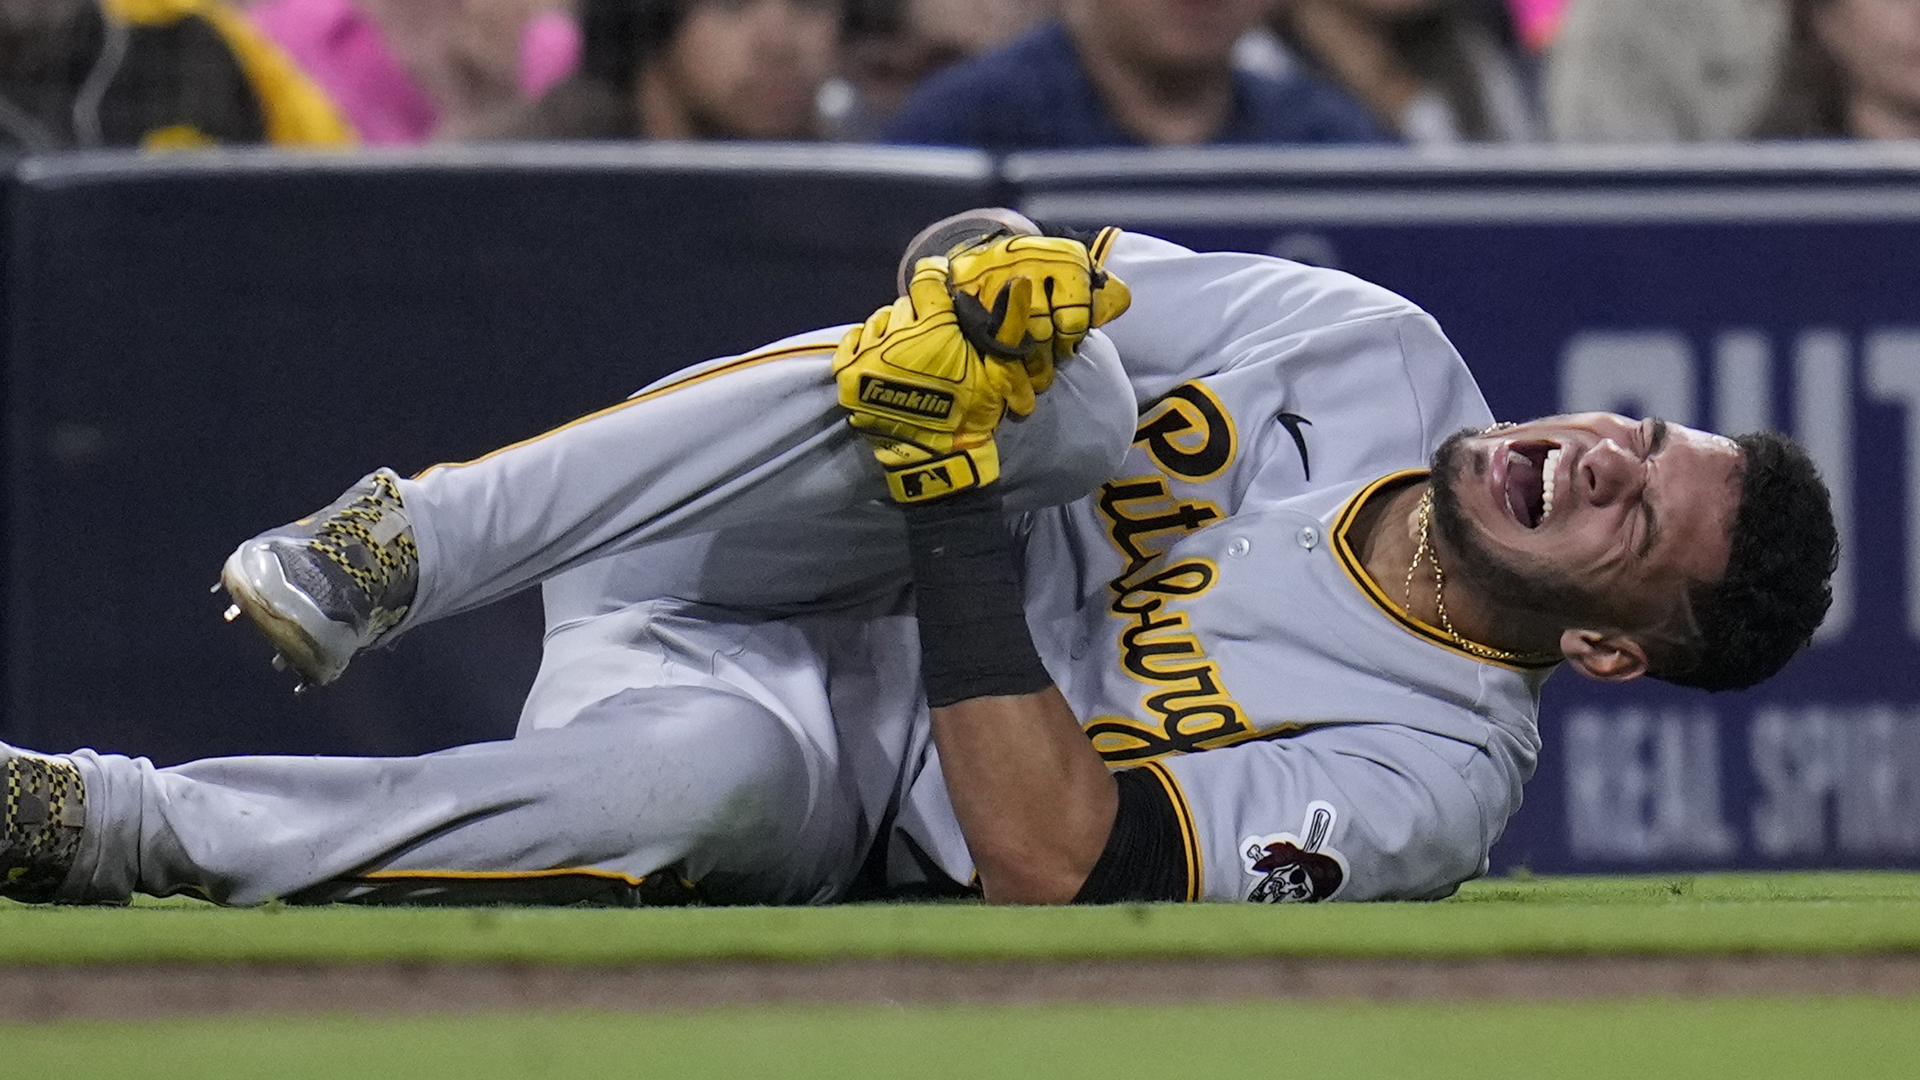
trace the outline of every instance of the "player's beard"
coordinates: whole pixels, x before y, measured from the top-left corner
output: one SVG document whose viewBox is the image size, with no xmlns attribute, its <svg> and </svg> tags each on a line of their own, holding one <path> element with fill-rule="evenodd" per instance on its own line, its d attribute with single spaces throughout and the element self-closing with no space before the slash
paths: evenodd
<svg viewBox="0 0 1920 1080">
<path fill-rule="evenodd" d="M 1461 482 L 1485 481 L 1486 457 L 1462 452 L 1465 440 L 1480 433 L 1472 429 L 1464 429 L 1448 437 L 1432 454 L 1430 483 L 1433 495 L 1433 523 L 1450 556 L 1443 565 L 1449 583 L 1460 581 L 1500 606 L 1566 618 L 1595 610 L 1595 599 L 1575 584 L 1546 570 L 1528 570 L 1505 562 L 1482 541 L 1465 514 L 1457 494 Z"/>
</svg>

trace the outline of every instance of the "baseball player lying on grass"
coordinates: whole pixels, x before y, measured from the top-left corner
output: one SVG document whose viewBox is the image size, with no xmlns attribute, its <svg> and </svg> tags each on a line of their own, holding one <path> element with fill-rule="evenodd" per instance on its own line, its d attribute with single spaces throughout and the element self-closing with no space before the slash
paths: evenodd
<svg viewBox="0 0 1920 1080">
<path fill-rule="evenodd" d="M 46 757 L 2 748 L 8 784 L 0 892 L 19 899 L 85 902 L 188 892 L 231 905 L 286 901 L 798 903 L 978 890 L 991 902 L 1433 898 L 1480 873 L 1536 762 L 1538 693 L 1556 665 L 1613 682 L 1648 675 L 1716 690 L 1764 680 L 1807 642 L 1825 612 L 1837 542 L 1826 493 L 1803 451 L 1772 433 L 1729 439 L 1661 421 L 1589 413 L 1500 426 L 1435 321 L 1403 299 L 1345 274 L 1250 254 L 1205 254 L 1109 228 L 1083 244 L 1000 211 L 930 229 L 899 299 L 858 327 L 821 330 L 685 370 L 600 413 L 479 459 L 402 479 L 378 470 L 325 510 L 241 545 L 222 574 L 236 604 L 309 684 L 331 682 L 355 654 L 417 626 L 543 582 L 548 626 L 542 665 L 514 739 L 403 759 L 240 757 L 170 767 L 86 750 Z"/>
</svg>

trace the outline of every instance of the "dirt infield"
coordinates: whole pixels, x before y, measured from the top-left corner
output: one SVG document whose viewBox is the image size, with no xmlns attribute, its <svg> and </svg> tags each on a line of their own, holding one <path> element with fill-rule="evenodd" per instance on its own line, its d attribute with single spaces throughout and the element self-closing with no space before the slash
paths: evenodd
<svg viewBox="0 0 1920 1080">
<path fill-rule="evenodd" d="M 1820 956 L 1563 958 L 1438 961 L 1263 959 L 1234 961 L 945 962 L 922 960 L 865 960 L 802 964 L 668 964 L 602 967 L 533 964 L 153 965 L 0 967 L 0 1022 L 303 1013 L 375 1015 L 580 1008 L 643 1012 L 784 1003 L 814 1004 L 1193 1003 L 1271 999 L 1426 1000 L 1567 1000 L 1653 996 L 1764 996 L 1853 995 L 1920 997 L 1920 954 L 1869 956 Z"/>
</svg>

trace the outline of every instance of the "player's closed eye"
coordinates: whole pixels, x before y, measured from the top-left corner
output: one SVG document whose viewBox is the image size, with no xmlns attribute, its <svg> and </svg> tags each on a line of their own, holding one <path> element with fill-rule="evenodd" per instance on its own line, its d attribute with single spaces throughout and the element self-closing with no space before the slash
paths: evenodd
<svg viewBox="0 0 1920 1080">
<path fill-rule="evenodd" d="M 1636 558 L 1644 560 L 1659 538 L 1658 521 L 1652 504 L 1643 488 L 1641 495 L 1641 506 L 1643 522 L 1641 542 L 1636 546 Z M 1650 461 L 1664 446 L 1669 436 L 1669 426 L 1666 421 L 1656 418 L 1643 422 L 1641 429 L 1645 436 L 1643 442 L 1644 448 L 1643 461 Z"/>
<path fill-rule="evenodd" d="M 1643 451 L 1643 460 L 1653 458 L 1664 446 L 1669 436 L 1669 425 L 1664 419 L 1650 418 L 1642 422 L 1641 428 Z"/>
</svg>

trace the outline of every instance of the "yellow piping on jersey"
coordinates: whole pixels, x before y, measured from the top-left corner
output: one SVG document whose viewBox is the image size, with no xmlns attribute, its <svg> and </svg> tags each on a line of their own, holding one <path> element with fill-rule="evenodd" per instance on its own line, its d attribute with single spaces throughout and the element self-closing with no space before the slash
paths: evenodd
<svg viewBox="0 0 1920 1080">
<path fill-rule="evenodd" d="M 463 467 L 479 464 L 502 454 L 549 438 L 583 424 L 678 390 L 684 389 L 715 378 L 767 362 L 811 354 L 831 354 L 837 346 L 830 344 L 815 344 L 803 346 L 794 346 L 770 352 L 746 354 L 730 362 L 686 378 L 641 392 L 613 405 L 582 416 L 536 436 L 510 444 L 468 461 L 438 463 L 420 471 L 412 478 L 417 480 L 437 469 Z"/>
<path fill-rule="evenodd" d="M 1122 234 L 1122 230 L 1113 226 L 1108 226 L 1101 229 L 1096 235 L 1089 249 L 1091 259 L 1096 265 L 1104 261 L 1116 241 Z"/>
<path fill-rule="evenodd" d="M 1149 761 L 1140 766 L 1158 781 L 1165 790 L 1175 814 L 1182 841 L 1182 850 L 1186 874 L 1185 895 L 1180 899 L 1189 902 L 1198 900 L 1202 892 L 1202 863 L 1201 848 L 1191 808 L 1177 779 L 1163 764 L 1157 761 Z"/>
<path fill-rule="evenodd" d="M 566 877 L 586 877 L 620 882 L 637 888 L 647 880 L 646 876 L 637 877 L 617 872 L 586 868 L 554 868 L 544 870 L 512 871 L 402 870 L 379 870 L 351 876 L 350 880 L 387 881 L 398 880 L 423 881 L 516 881 Z"/>
<path fill-rule="evenodd" d="M 1487 658 L 1460 647 L 1445 631 L 1413 616 L 1391 599 L 1367 573 L 1349 541 L 1349 532 L 1360 511 L 1373 496 L 1386 487 L 1428 476 L 1428 469 L 1410 469 L 1393 473 L 1375 480 L 1355 494 L 1341 509 L 1331 531 L 1332 546 L 1342 569 L 1358 588 L 1378 607 L 1402 627 L 1436 645 L 1469 659 L 1518 672 L 1535 671 L 1552 667 L 1556 662 L 1533 665 L 1508 663 Z"/>
</svg>

